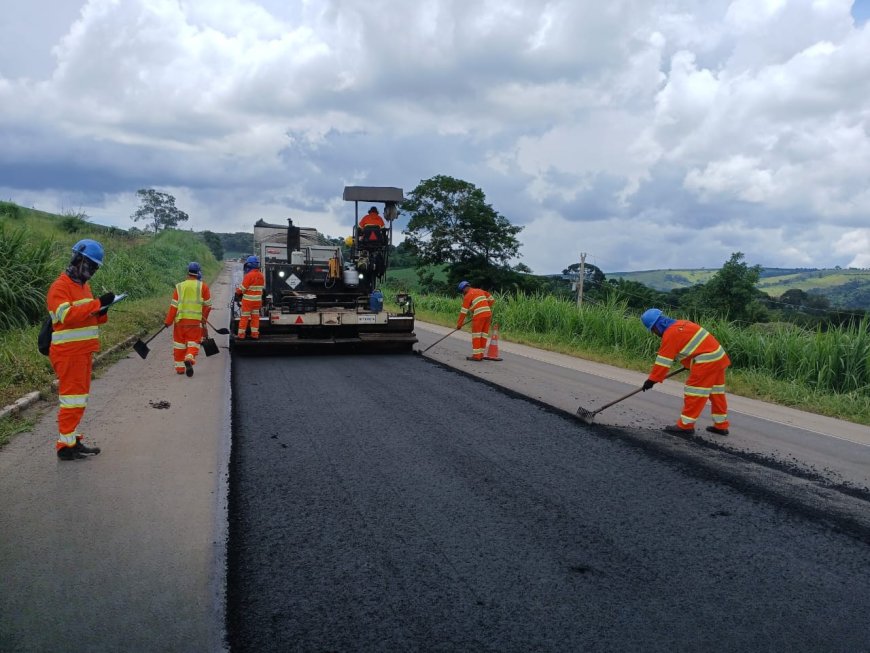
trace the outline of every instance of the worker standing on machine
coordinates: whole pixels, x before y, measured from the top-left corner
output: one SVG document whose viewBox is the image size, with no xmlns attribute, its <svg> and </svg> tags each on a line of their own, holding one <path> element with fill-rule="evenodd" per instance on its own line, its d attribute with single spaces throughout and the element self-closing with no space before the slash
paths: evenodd
<svg viewBox="0 0 870 653">
<path fill-rule="evenodd" d="M 212 305 L 212 301 L 209 286 L 201 280 L 201 267 L 199 262 L 189 262 L 187 278 L 175 286 L 170 306 L 164 323 L 167 327 L 173 325 L 173 351 L 174 367 L 177 374 L 185 374 L 191 378 L 194 373 L 193 367 L 200 349 L 200 345 L 205 333 L 205 327 Z"/>
<path fill-rule="evenodd" d="M 264 276 L 260 269 L 260 263 L 258 257 L 252 255 L 247 258 L 243 268 L 245 275 L 241 283 L 236 290 L 235 294 L 236 300 L 241 302 L 240 317 L 238 328 L 237 339 L 245 339 L 249 321 L 250 323 L 251 339 L 259 339 L 260 310 L 262 305 L 262 296 L 265 283 Z"/>
<path fill-rule="evenodd" d="M 72 247 L 73 256 L 67 268 L 50 286 L 46 300 L 52 323 L 52 331 L 49 358 L 58 379 L 59 410 L 57 415 L 58 435 L 55 448 L 58 459 L 67 461 L 84 458 L 86 454 L 100 454 L 100 448 L 85 445 L 78 427 L 88 403 L 94 353 L 100 350 L 99 325 L 107 322 L 107 310 L 116 298 L 113 292 L 107 292 L 95 300 L 88 282 L 103 263 L 104 251 L 100 242 L 85 238 Z"/>
<path fill-rule="evenodd" d="M 494 299 L 491 294 L 484 290 L 471 287 L 470 282 L 462 280 L 458 285 L 458 289 L 463 295 L 463 301 L 457 323 L 457 329 L 461 329 L 467 316 L 471 313 L 472 327 L 472 356 L 466 358 L 469 360 L 480 361 L 484 360 L 484 354 L 492 320 L 492 309 L 494 305 Z"/>
<path fill-rule="evenodd" d="M 664 315 L 660 309 L 650 308 L 642 314 L 641 321 L 648 330 L 661 338 L 662 342 L 649 377 L 642 386 L 644 392 L 664 380 L 674 362 L 679 362 L 690 371 L 684 387 L 684 403 L 682 412 L 675 425 L 664 427 L 665 432 L 680 434 L 693 434 L 696 421 L 709 399 L 711 406 L 711 414 L 714 425 L 706 427 L 706 431 L 719 435 L 729 435 L 729 427 L 725 389 L 726 368 L 730 365 L 730 359 L 716 338 L 699 325 L 687 320 L 676 320 Z"/>
</svg>

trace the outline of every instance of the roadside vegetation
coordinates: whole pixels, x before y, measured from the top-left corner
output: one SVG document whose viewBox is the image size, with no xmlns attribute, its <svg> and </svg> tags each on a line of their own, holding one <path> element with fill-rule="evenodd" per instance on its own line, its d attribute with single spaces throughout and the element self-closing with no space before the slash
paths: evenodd
<svg viewBox="0 0 870 653">
<path fill-rule="evenodd" d="M 54 215 L 3 202 L 0 206 L 0 252 L 7 264 L 0 268 L 0 302 L 4 308 L 0 313 L 0 407 L 6 406 L 30 391 L 47 391 L 54 377 L 48 358 L 37 353 L 36 342 L 40 324 L 46 315 L 45 296 L 49 286 L 69 262 L 72 244 L 83 238 L 92 238 L 102 242 L 106 252 L 106 262 L 90 282 L 95 296 L 107 291 L 128 293 L 128 298 L 111 308 L 109 321 L 101 330 L 101 348 L 105 350 L 133 335 L 144 335 L 162 324 L 174 284 L 184 278 L 188 261 L 197 260 L 202 264 L 205 278 L 210 279 L 217 275 L 220 265 L 203 237 L 196 233 L 164 229 L 155 234 L 90 224 L 85 214 Z M 20 420 L 5 420 L 0 429 L 0 446 L 14 431 L 27 429 L 27 423 Z"/>
<path fill-rule="evenodd" d="M 409 215 L 406 241 L 396 248 L 386 280 L 390 291 L 412 293 L 419 319 L 454 327 L 461 301 L 454 287 L 462 278 L 498 297 L 493 321 L 500 325 L 500 334 L 512 341 L 645 372 L 652 366 L 660 341 L 645 330 L 638 317 L 646 308 L 659 307 L 672 317 L 690 319 L 703 325 L 719 339 L 732 360 L 728 384 L 729 392 L 870 425 L 870 317 L 865 309 L 833 309 L 825 297 L 793 287 L 798 282 L 819 284 L 844 275 L 827 275 L 809 270 L 764 271 L 760 266 L 747 264 L 742 253 L 736 252 L 717 270 L 685 271 L 651 271 L 643 274 L 666 289 L 656 289 L 623 274 L 610 279 L 595 265 L 569 264 L 560 275 L 536 276 L 521 264 L 509 266 L 507 261 L 517 253 L 519 231 L 487 204 L 483 192 L 467 182 L 440 176 L 421 182 L 400 208 Z M 771 296 L 760 289 L 763 277 L 769 289 L 776 274 L 786 279 L 781 296 Z M 861 297 L 857 286 L 851 290 L 853 300 Z M 583 287 L 583 303 L 578 302 L 578 285 Z M 857 284 L 862 275 L 849 272 Z"/>
</svg>

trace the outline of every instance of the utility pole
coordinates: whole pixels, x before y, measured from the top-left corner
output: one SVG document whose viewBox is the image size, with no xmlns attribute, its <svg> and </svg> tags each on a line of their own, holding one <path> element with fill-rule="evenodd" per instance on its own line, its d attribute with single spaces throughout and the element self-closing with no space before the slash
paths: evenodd
<svg viewBox="0 0 870 653">
<path fill-rule="evenodd" d="M 577 284 L 578 295 L 577 296 L 577 306 L 579 310 L 582 307 L 583 291 L 583 284 L 585 277 L 585 262 L 586 252 L 580 254 L 580 263 L 579 276 Z"/>
</svg>

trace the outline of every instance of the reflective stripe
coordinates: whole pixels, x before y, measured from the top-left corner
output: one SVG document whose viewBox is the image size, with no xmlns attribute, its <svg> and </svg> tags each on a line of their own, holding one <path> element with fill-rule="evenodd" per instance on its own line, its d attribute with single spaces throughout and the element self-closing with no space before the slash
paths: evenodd
<svg viewBox="0 0 870 653">
<path fill-rule="evenodd" d="M 87 298 L 69 302 L 64 302 L 58 306 L 54 313 L 51 313 L 53 322 L 62 324 L 70 308 L 81 305 L 90 303 L 95 300 L 92 298 Z"/>
<path fill-rule="evenodd" d="M 655 363 L 656 364 L 669 368 L 674 364 L 674 360 L 660 355 L 657 355 Z"/>
<path fill-rule="evenodd" d="M 717 349 L 712 352 L 697 355 L 694 359 L 694 362 L 699 364 L 715 362 L 721 359 L 725 356 L 725 352 L 721 345 Z"/>
<path fill-rule="evenodd" d="M 176 285 L 176 291 L 178 298 L 176 321 L 184 319 L 196 320 L 198 321 L 202 319 L 202 309 L 203 305 L 202 292 L 202 282 L 194 279 L 188 279 Z"/>
<path fill-rule="evenodd" d="M 93 339 L 98 340 L 99 336 L 99 329 L 96 325 L 91 327 L 85 327 L 74 329 L 67 329 L 59 331 L 53 331 L 52 336 L 52 345 L 62 345 L 67 343 L 84 341 Z"/>
<path fill-rule="evenodd" d="M 699 330 L 677 355 L 676 360 L 680 361 L 687 357 L 692 355 L 694 351 L 698 348 L 703 341 L 710 334 L 704 329 L 699 327 Z"/>
<path fill-rule="evenodd" d="M 720 424 L 727 421 L 727 415 L 723 415 L 719 414 L 711 413 L 711 417 L 714 424 Z"/>
<path fill-rule="evenodd" d="M 725 394 L 725 386 L 723 385 L 714 385 L 711 389 L 711 394 Z"/>
<path fill-rule="evenodd" d="M 58 442 L 70 447 L 74 446 L 77 440 L 76 435 L 75 431 L 69 434 L 58 434 Z"/>
<path fill-rule="evenodd" d="M 173 341 L 173 348 L 176 349 L 186 349 L 186 347 L 184 343 L 176 342 L 178 341 Z"/>
<path fill-rule="evenodd" d="M 82 395 L 59 395 L 59 403 L 61 407 L 68 408 L 85 408 L 88 402 L 89 394 Z"/>
<path fill-rule="evenodd" d="M 696 387 L 686 385 L 684 388 L 684 394 L 686 395 L 700 397 L 708 397 L 710 394 L 710 388 Z"/>
<path fill-rule="evenodd" d="M 681 422 L 688 425 L 692 425 L 696 422 L 697 418 L 691 418 L 681 413 L 680 418 Z"/>
<path fill-rule="evenodd" d="M 258 302 L 262 300 L 262 292 L 264 287 L 261 285 L 252 285 L 244 289 L 243 299 L 249 301 L 254 301 Z"/>
</svg>

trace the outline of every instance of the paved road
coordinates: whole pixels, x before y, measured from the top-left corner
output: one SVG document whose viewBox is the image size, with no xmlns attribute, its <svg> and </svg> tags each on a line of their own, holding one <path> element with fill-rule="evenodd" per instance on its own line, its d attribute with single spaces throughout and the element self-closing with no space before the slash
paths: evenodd
<svg viewBox="0 0 870 653">
<path fill-rule="evenodd" d="M 820 479 L 827 485 L 835 485 L 870 496 L 870 428 L 860 425 L 741 397 L 729 395 L 731 433 L 726 439 L 703 431 L 709 423 L 709 406 L 699 419 L 698 434 L 700 439 L 715 446 L 776 467 Z M 572 414 L 579 405 L 592 411 L 638 388 L 646 377 L 644 373 L 631 371 L 502 341 L 500 351 L 504 360 L 499 363 L 476 363 L 463 360 L 470 350 L 470 335 L 459 332 L 426 352 L 427 357 Z M 595 424 L 654 432 L 675 420 L 682 403 L 684 374 L 617 404 L 596 415 Z M 418 323 L 417 332 L 421 350 L 451 331 L 446 328 Z"/>
<path fill-rule="evenodd" d="M 722 651 L 746 650 L 853 651 L 870 649 L 870 547 L 867 540 L 810 517 L 789 500 L 787 484 L 766 492 L 763 482 L 777 474 L 740 458 L 695 446 L 704 458 L 719 458 L 719 465 L 695 464 L 688 455 L 672 456 L 618 430 L 589 427 L 416 356 L 234 358 L 234 439 L 231 469 L 228 611 L 229 638 L 233 651 L 356 650 L 563 651 L 567 650 Z"/>
</svg>

